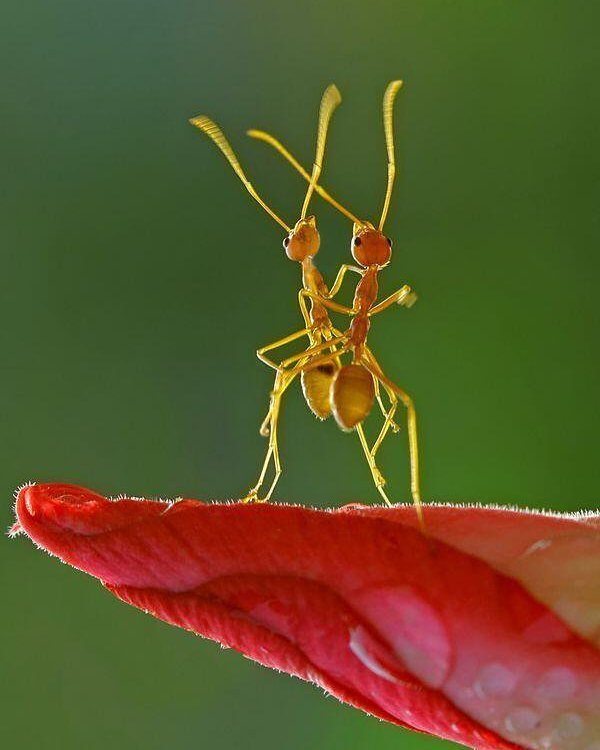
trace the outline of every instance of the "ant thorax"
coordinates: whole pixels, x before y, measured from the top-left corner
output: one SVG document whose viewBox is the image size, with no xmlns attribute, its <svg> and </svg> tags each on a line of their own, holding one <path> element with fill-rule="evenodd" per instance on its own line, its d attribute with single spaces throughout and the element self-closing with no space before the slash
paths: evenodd
<svg viewBox="0 0 600 750">
<path fill-rule="evenodd" d="M 377 277 L 379 269 L 378 265 L 370 265 L 365 272 L 357 285 L 355 292 L 353 308 L 361 313 L 366 313 L 377 299 L 378 293 L 378 279 Z"/>
<path fill-rule="evenodd" d="M 324 280 L 322 275 L 314 263 L 312 257 L 309 256 L 302 261 L 302 280 L 304 289 L 323 297 L 327 295 L 329 291 L 328 287 Z M 321 303 L 314 299 L 311 299 L 310 317 L 313 324 L 330 327 L 331 323 L 327 310 Z"/>
</svg>

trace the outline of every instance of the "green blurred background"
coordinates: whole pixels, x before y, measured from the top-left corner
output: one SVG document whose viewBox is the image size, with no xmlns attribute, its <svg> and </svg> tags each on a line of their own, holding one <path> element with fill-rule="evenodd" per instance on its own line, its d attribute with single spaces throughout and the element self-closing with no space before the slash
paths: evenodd
<svg viewBox="0 0 600 750">
<path fill-rule="evenodd" d="M 386 168 L 379 106 L 385 85 L 393 77 L 405 78 L 395 117 L 401 173 L 386 231 L 396 240 L 393 261 L 382 277 L 383 294 L 409 281 L 421 296 L 411 311 L 393 308 L 377 319 L 369 341 L 391 375 L 414 396 L 420 415 L 424 494 L 428 499 L 496 501 L 563 510 L 597 506 L 599 478 L 598 238 L 599 158 L 598 5 L 577 0 L 529 1 L 263 2 L 4 0 L 0 28 L 2 83 L 1 317 L 2 389 L 0 438 L 4 526 L 12 522 L 12 490 L 26 480 L 69 481 L 112 494 L 236 498 L 253 484 L 265 446 L 257 431 L 273 376 L 254 356 L 255 347 L 300 327 L 296 299 L 300 269 L 283 256 L 281 230 L 253 204 L 213 145 L 186 123 L 190 115 L 207 112 L 221 123 L 257 186 L 289 223 L 297 216 L 304 191 L 302 181 L 262 145 L 243 136 L 249 125 L 271 129 L 306 163 L 311 162 L 318 102 L 325 85 L 335 80 L 345 99 L 332 124 L 323 182 L 361 216 L 374 217 L 382 202 Z M 59 564 L 21 540 L 1 542 L 2 738 L 10 748 L 302 748 L 439 748 L 451 746 L 385 725 L 322 696 L 315 688 L 264 669 L 118 603 L 94 581 Z M 319 505 L 377 500 L 356 439 L 312 418 L 296 388 L 286 401 L 281 430 L 285 470 L 276 498 Z M 315 200 L 324 243 L 318 261 L 328 280 L 348 257 L 349 223 Z M 395 500 L 408 499 L 405 435 L 391 438 L 380 454 Z"/>
</svg>

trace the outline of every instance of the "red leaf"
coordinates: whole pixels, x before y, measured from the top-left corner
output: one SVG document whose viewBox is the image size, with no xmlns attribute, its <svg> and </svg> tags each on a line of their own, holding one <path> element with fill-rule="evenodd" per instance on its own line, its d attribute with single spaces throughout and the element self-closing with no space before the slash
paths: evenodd
<svg viewBox="0 0 600 750">
<path fill-rule="evenodd" d="M 170 503 L 131 499 L 112 501 L 87 490 L 69 485 L 35 485 L 20 490 L 16 506 L 18 524 L 38 545 L 101 580 L 117 597 L 168 622 L 233 647 L 256 661 L 319 684 L 338 698 L 386 720 L 480 749 L 599 750 L 600 720 L 600 589 L 598 582 L 600 539 L 597 517 L 549 516 L 498 509 L 432 506 L 426 508 L 430 540 L 419 534 L 413 509 L 350 506 L 329 512 L 283 505 L 205 504 L 190 500 Z"/>
</svg>

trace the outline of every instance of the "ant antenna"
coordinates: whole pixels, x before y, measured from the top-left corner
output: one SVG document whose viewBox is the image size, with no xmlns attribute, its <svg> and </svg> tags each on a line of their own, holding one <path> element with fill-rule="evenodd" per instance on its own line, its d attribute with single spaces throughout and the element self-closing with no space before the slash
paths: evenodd
<svg viewBox="0 0 600 750">
<path fill-rule="evenodd" d="M 393 106 L 396 95 L 402 86 L 404 81 L 396 80 L 389 83 L 384 94 L 383 103 L 383 120 L 387 151 L 388 155 L 388 177 L 387 188 L 381 217 L 378 229 L 382 230 L 388 213 L 394 181 L 396 168 L 395 161 L 393 127 Z"/>
<path fill-rule="evenodd" d="M 264 201 L 256 191 L 243 170 L 231 146 L 218 126 L 207 116 L 202 115 L 190 119 L 189 122 L 209 136 L 222 152 L 250 194 L 265 211 L 279 224 L 289 233 L 291 229 Z"/>
<path fill-rule="evenodd" d="M 292 166 L 307 182 L 311 182 L 311 176 L 288 150 L 283 145 L 280 141 L 270 134 L 264 131 L 256 129 L 250 129 L 245 132 L 250 137 L 264 142 L 272 147 L 286 159 Z M 365 224 L 350 211 L 343 206 L 330 195 L 320 184 L 316 183 L 313 188 L 322 198 L 354 223 L 361 225 Z"/>
<path fill-rule="evenodd" d="M 342 100 L 340 93 L 335 84 L 330 84 L 326 89 L 320 103 L 318 127 L 316 150 L 312 173 L 302 209 L 300 218 L 305 219 L 309 204 L 322 170 L 322 163 L 330 119 L 333 113 Z"/>
</svg>

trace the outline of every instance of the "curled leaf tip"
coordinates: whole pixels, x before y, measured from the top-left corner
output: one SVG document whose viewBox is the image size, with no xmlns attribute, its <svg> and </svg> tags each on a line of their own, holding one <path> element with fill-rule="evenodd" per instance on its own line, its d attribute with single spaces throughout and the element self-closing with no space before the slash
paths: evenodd
<svg viewBox="0 0 600 750">
<path fill-rule="evenodd" d="M 311 681 L 341 700 L 388 721 L 482 750 L 598 750 L 600 715 L 600 533 L 592 518 L 516 512 L 502 508 L 425 506 L 429 539 L 420 534 L 414 509 L 403 506 L 388 508 L 353 505 L 325 511 L 293 506 L 261 504 L 207 504 L 192 500 L 170 502 L 126 498 L 111 500 L 89 490 L 66 484 L 41 484 L 22 487 L 16 501 L 17 528 L 50 553 L 99 579 L 115 596 L 167 622 L 232 647 L 260 663 Z"/>
</svg>

